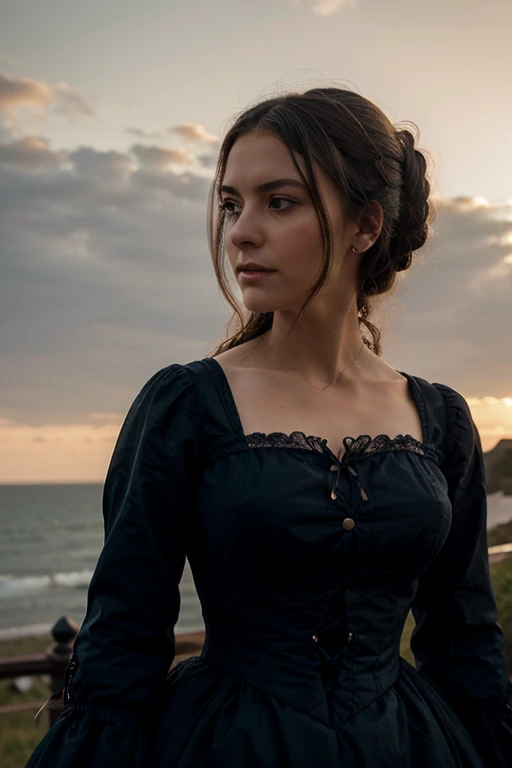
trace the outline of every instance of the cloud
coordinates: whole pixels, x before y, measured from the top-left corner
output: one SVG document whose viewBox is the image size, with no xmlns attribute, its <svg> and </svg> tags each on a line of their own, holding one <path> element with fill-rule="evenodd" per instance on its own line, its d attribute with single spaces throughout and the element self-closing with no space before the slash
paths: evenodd
<svg viewBox="0 0 512 768">
<path fill-rule="evenodd" d="M 10 142 L 0 143 L 0 167 L 9 167 L 22 169 L 30 173 L 37 172 L 54 167 L 58 166 L 66 159 L 66 152 L 54 152 L 50 149 L 46 139 L 33 136 L 26 136 Z"/>
<path fill-rule="evenodd" d="M 149 168 L 153 170 L 164 169 L 170 165 L 188 165 L 194 159 L 198 167 L 211 171 L 216 166 L 219 137 L 208 132 L 202 124 L 182 123 L 165 130 L 155 131 L 148 131 L 135 127 L 126 128 L 125 132 L 140 139 L 169 141 L 170 136 L 181 139 L 187 145 L 189 149 L 162 147 L 154 145 L 133 145 L 131 151 L 136 155 L 141 167 Z M 202 148 L 207 149 L 200 154 Z"/>
<path fill-rule="evenodd" d="M 510 344 L 510 296 L 512 292 L 512 264 L 508 263 L 512 248 L 512 205 L 510 201 L 492 204 L 481 198 L 456 197 L 450 200 L 437 200 L 437 216 L 433 226 L 433 235 L 422 251 L 416 254 L 414 267 L 407 273 L 401 273 L 395 298 L 394 335 L 400 335 L 399 348 L 392 349 L 401 365 L 424 370 L 425 377 L 434 376 L 447 378 L 455 388 L 466 389 L 471 381 L 471 396 L 483 393 L 505 396 L 510 394 L 509 372 L 500 361 Z"/>
<path fill-rule="evenodd" d="M 127 133 L 138 138 L 151 139 L 161 138 L 163 139 L 167 137 L 166 132 L 162 131 L 158 131 L 150 132 L 134 127 L 129 127 L 125 129 L 126 134 Z"/>
<path fill-rule="evenodd" d="M 89 429 L 105 428 L 106 439 L 111 439 L 138 390 L 151 374 L 165 365 L 203 357 L 230 316 L 219 295 L 206 239 L 206 206 L 211 177 L 201 152 L 207 146 L 211 159 L 215 157 L 208 141 L 192 142 L 187 150 L 135 143 L 126 151 L 100 151 L 84 145 L 68 151 L 54 149 L 45 137 L 27 136 L 0 143 L 0 227 L 2 232 L 0 298 L 0 342 L 4 375 L 0 381 L 0 427 L 10 429 L 9 445 L 23 445 L 14 432 L 31 427 L 26 439 L 60 434 L 65 443 L 72 432 L 90 437 Z M 432 236 L 408 273 L 401 273 L 395 293 L 387 297 L 372 318 L 383 331 L 384 358 L 396 368 L 456 387 L 470 398 L 497 397 L 499 404 L 489 404 L 494 418 L 484 418 L 485 408 L 476 408 L 486 437 L 505 436 L 510 420 L 510 368 L 505 352 L 510 346 L 510 298 L 512 286 L 512 199 L 494 205 L 476 196 L 439 200 Z M 36 463 L 44 444 L 31 443 L 30 453 Z M 74 477 L 93 477 L 90 463 Z M 93 453 L 86 453 L 87 461 L 94 462 Z M 51 454 L 61 461 L 62 451 Z"/>
<path fill-rule="evenodd" d="M 349 7 L 357 7 L 357 0 L 305 0 L 306 6 L 311 8 L 311 11 L 315 14 L 325 16 L 329 16 L 339 12 Z M 291 4 L 296 5 L 302 5 L 302 0 L 290 0 Z"/>
<path fill-rule="evenodd" d="M 177 165 L 182 166 L 190 164 L 192 157 L 189 153 L 182 149 L 178 148 L 163 149 L 156 146 L 147 146 L 138 144 L 132 146 L 131 150 L 137 159 L 141 167 L 156 170 L 162 170 L 171 165 Z"/>
<path fill-rule="evenodd" d="M 33 482 L 49 483 L 53 481 L 57 483 L 67 477 L 72 482 L 103 482 L 113 447 L 123 419 L 123 414 L 118 414 L 116 422 L 98 427 L 79 423 L 64 425 L 47 424 L 35 427 L 21 424 L 0 427 L 0 483 Z M 27 465 L 33 468 L 28 478 L 26 473 Z"/>
<path fill-rule="evenodd" d="M 67 155 L 74 177 L 81 180 L 93 181 L 104 189 L 128 182 L 131 173 L 137 168 L 134 160 L 128 153 L 124 153 L 113 150 L 101 151 L 82 146 Z"/>
<path fill-rule="evenodd" d="M 203 355 L 210 341 L 209 321 L 220 328 L 227 317 L 219 303 L 206 240 L 206 202 L 211 178 L 191 172 L 185 152 L 135 145 L 128 152 L 102 152 L 83 146 L 68 152 L 53 151 L 48 141 L 26 138 L 1 145 L 0 222 L 2 233 L 0 299 L 0 341 L 2 349 L 2 369 L 10 373 L 0 381 L 0 419 L 34 425 L 97 422 L 97 412 L 118 413 L 127 408 L 134 391 L 153 370 L 175 360 L 185 360 L 192 349 Z"/>
<path fill-rule="evenodd" d="M 188 141 L 200 144 L 218 144 L 219 137 L 209 133 L 201 124 L 186 123 L 182 123 L 172 128 L 169 128 L 169 133 L 173 133 L 180 136 Z"/>
<path fill-rule="evenodd" d="M 193 145 L 206 145 L 212 149 L 218 146 L 219 142 L 219 136 L 209 133 L 201 124 L 183 123 L 165 130 L 155 131 L 148 131 L 135 127 L 129 127 L 125 129 L 126 133 L 141 139 L 159 139 L 168 140 L 170 136 L 176 136 Z"/>
<path fill-rule="evenodd" d="M 83 96 L 78 93 L 65 82 L 59 82 L 53 87 L 54 99 L 54 107 L 56 112 L 71 115 L 78 117 L 94 117 L 95 113 L 91 106 L 87 103 Z"/>
<path fill-rule="evenodd" d="M 494 438 L 493 444 L 501 438 L 510 438 L 512 435 L 512 397 L 503 397 L 501 398 L 490 396 L 479 398 L 469 397 L 467 398 L 473 417 L 477 424 L 483 443 L 489 438 Z"/>
<path fill-rule="evenodd" d="M 65 82 L 59 82 L 53 86 L 44 81 L 26 78 L 12 77 L 5 73 L 0 73 L 0 114 L 8 125 L 14 126 L 18 124 L 17 113 L 20 108 L 30 108 L 36 111 L 39 117 L 44 117 L 51 113 L 62 114 L 74 117 L 95 117 L 95 112 L 86 99 Z"/>
</svg>

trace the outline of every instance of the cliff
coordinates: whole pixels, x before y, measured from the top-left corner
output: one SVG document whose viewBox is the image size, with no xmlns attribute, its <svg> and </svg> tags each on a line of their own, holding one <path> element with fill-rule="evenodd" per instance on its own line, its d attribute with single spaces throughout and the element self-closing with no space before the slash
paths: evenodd
<svg viewBox="0 0 512 768">
<path fill-rule="evenodd" d="M 486 471 L 487 489 L 488 495 L 498 491 L 502 491 L 507 495 L 512 495 L 512 439 L 501 439 L 492 450 L 484 453 L 484 462 Z"/>
</svg>

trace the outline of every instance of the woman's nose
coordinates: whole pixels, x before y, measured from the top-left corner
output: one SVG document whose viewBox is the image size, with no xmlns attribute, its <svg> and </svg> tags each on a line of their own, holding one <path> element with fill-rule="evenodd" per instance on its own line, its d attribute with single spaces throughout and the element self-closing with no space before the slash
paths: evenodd
<svg viewBox="0 0 512 768">
<path fill-rule="evenodd" d="M 257 245 L 263 240 L 263 234 L 261 225 L 256 215 L 244 210 L 236 219 L 231 226 L 228 230 L 229 237 L 235 246 L 240 247 L 245 243 Z"/>
</svg>

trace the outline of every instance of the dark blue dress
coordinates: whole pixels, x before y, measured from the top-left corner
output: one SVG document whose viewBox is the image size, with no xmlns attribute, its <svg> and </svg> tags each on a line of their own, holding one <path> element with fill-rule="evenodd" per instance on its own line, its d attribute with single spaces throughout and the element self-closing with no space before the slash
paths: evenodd
<svg viewBox="0 0 512 768">
<path fill-rule="evenodd" d="M 300 432 L 245 435 L 226 376 L 214 358 L 164 367 L 145 384 L 129 411 L 116 444 L 104 485 L 105 543 L 89 587 L 87 611 L 75 644 L 64 687 L 65 711 L 35 749 L 27 768 L 482 768 L 504 768 L 512 766 L 512 693 L 488 566 L 486 531 L 486 486 L 481 442 L 465 399 L 454 389 L 405 373 L 423 424 L 422 442 L 408 435 L 344 438 L 345 453 L 339 461 L 325 439 Z M 180 609 L 179 584 L 187 555 L 203 610 L 206 638 L 202 653 L 169 668 L 174 656 L 174 628 Z M 410 607 L 417 622 L 411 642 L 417 669 L 400 657 L 400 638 Z"/>
</svg>

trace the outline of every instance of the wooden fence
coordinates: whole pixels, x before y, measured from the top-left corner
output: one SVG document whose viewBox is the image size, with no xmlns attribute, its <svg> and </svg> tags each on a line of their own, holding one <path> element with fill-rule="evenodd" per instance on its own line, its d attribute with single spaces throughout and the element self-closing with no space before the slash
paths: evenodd
<svg viewBox="0 0 512 768">
<path fill-rule="evenodd" d="M 48 712 L 49 728 L 55 723 L 63 709 L 62 693 L 65 669 L 71 657 L 74 640 L 79 630 L 79 625 L 67 617 L 63 617 L 56 622 L 51 631 L 52 636 L 55 642 L 45 652 L 12 657 L 0 658 L 0 680 L 13 679 L 22 676 L 31 676 L 50 675 L 50 681 L 49 690 L 50 698 L 47 702 L 35 701 L 30 701 L 0 707 L 0 714 L 18 711 L 31 710 L 38 712 L 43 706 Z M 176 655 L 173 664 L 182 656 L 188 656 L 200 653 L 204 642 L 204 631 L 176 635 Z"/>
</svg>

